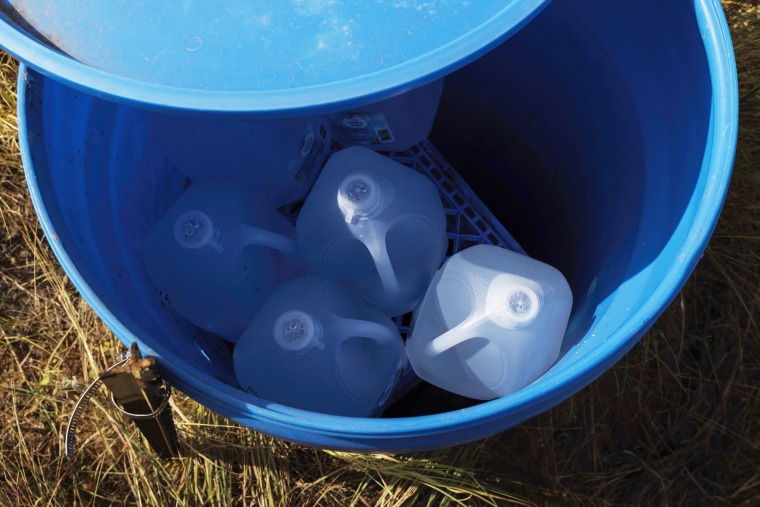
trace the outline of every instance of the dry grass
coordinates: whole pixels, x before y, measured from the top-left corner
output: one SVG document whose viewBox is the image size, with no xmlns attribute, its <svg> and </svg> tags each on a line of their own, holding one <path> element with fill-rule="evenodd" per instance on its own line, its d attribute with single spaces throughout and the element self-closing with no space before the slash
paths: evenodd
<svg viewBox="0 0 760 507">
<path fill-rule="evenodd" d="M 390 506 L 413 505 L 760 505 L 760 335 L 757 318 L 760 313 L 760 90 L 760 12 L 748 2 L 725 1 L 732 26 L 740 75 L 741 99 L 740 141 L 732 183 L 720 222 L 703 259 L 677 299 L 630 354 L 593 384 L 552 410 L 498 436 L 465 446 L 405 456 L 352 454 L 314 450 L 277 441 L 234 425 L 179 394 L 171 401 L 185 457 L 170 461 L 157 461 L 134 431 L 96 395 L 78 432 L 80 454 L 72 461 L 62 457 L 63 429 L 80 391 L 110 363 L 122 346 L 85 305 L 56 262 L 44 240 L 26 192 L 15 133 L 15 65 L 7 56 L 0 59 L 0 442 L 0 505 L 323 505 Z"/>
</svg>

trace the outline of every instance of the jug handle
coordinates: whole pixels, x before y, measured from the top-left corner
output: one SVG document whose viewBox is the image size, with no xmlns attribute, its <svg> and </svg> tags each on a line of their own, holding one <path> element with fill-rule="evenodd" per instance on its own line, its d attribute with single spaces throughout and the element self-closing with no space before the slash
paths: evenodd
<svg viewBox="0 0 760 507">
<path fill-rule="evenodd" d="M 473 334 L 472 330 L 489 319 L 484 313 L 471 320 L 467 319 L 453 328 L 447 331 L 430 341 L 425 347 L 427 353 L 431 355 L 438 355 L 461 343 L 477 337 L 477 334 Z"/>
<path fill-rule="evenodd" d="M 339 318 L 340 326 L 340 342 L 353 337 L 362 337 L 371 339 L 383 345 L 392 345 L 400 340 L 398 332 L 376 322 L 355 319 Z M 351 328 L 351 332 L 346 331 Z"/>
<path fill-rule="evenodd" d="M 385 224 L 380 224 L 375 220 L 369 219 L 367 225 L 370 231 L 369 238 L 359 238 L 368 250 L 372 258 L 384 289 L 388 292 L 392 294 L 400 292 L 400 286 L 389 257 L 385 242 L 385 238 L 388 228 Z"/>
<path fill-rule="evenodd" d="M 287 257 L 292 258 L 298 256 L 299 252 L 296 241 L 280 234 L 260 228 L 249 226 L 244 226 L 245 230 L 245 239 L 250 244 L 265 246 L 279 251 Z"/>
</svg>

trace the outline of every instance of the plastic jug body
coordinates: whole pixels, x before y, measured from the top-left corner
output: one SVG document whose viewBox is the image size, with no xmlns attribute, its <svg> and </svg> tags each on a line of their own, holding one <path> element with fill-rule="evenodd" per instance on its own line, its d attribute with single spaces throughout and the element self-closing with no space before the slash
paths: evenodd
<svg viewBox="0 0 760 507">
<path fill-rule="evenodd" d="M 189 187 L 151 229 L 143 242 L 143 259 L 147 274 L 163 304 L 168 306 L 197 326 L 232 341 L 236 341 L 271 290 L 281 281 L 304 274 L 308 270 L 298 254 L 294 226 L 271 207 L 234 183 L 228 182 L 203 183 Z"/>
<path fill-rule="evenodd" d="M 150 130 L 159 152 L 163 153 L 167 160 L 190 178 L 194 183 L 214 181 L 233 181 L 245 186 L 257 196 L 276 208 L 297 201 L 305 196 L 319 173 L 330 148 L 331 134 L 327 121 L 321 117 L 255 121 L 155 114 L 151 116 Z"/>
<path fill-rule="evenodd" d="M 408 149 L 427 138 L 433 125 L 443 88 L 443 78 L 432 83 L 385 100 L 328 116 L 334 139 L 344 146 L 363 146 L 378 151 L 400 151 Z"/>
<path fill-rule="evenodd" d="M 337 281 L 356 295 L 365 299 L 392 317 L 411 311 L 424 292 L 426 286 L 443 260 L 447 246 L 445 211 L 435 186 L 427 177 L 384 156 L 362 147 L 351 147 L 332 155 L 302 208 L 296 224 L 297 235 L 301 251 L 312 270 Z"/>
<path fill-rule="evenodd" d="M 407 362 L 401 337 L 393 322 L 378 310 L 356 298 L 334 282 L 319 275 L 309 275 L 283 282 L 272 293 L 235 346 L 234 362 L 237 379 L 243 388 L 264 399 L 302 409 L 338 415 L 355 416 L 377 415 L 383 410 Z"/>
<path fill-rule="evenodd" d="M 557 358 L 572 308 L 572 293 L 563 275 L 553 267 L 523 255 L 493 245 L 477 245 L 464 250 L 449 258 L 433 279 L 420 305 L 415 311 L 413 327 L 406 344 L 408 358 L 416 374 L 432 384 L 460 395 L 485 400 L 507 395 L 528 385 L 545 372 Z"/>
</svg>

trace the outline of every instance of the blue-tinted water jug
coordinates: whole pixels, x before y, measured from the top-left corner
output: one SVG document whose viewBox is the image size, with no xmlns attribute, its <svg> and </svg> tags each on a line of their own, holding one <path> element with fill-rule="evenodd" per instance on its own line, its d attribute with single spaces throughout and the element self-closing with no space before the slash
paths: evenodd
<svg viewBox="0 0 760 507">
<path fill-rule="evenodd" d="M 214 182 L 190 186 L 151 229 L 143 244 L 143 259 L 148 276 L 162 300 L 178 313 L 197 326 L 232 341 L 237 340 L 266 297 L 279 282 L 305 273 L 307 269 L 298 253 L 294 226 L 269 205 L 260 200 L 237 184 L 229 182 Z"/>
<path fill-rule="evenodd" d="M 191 117 L 166 114 L 153 114 L 150 121 L 151 137 L 169 162 L 186 174 L 194 183 L 220 180 L 233 181 L 246 186 L 255 194 L 276 208 L 299 200 L 305 196 L 316 178 L 328 153 L 331 141 L 330 128 L 325 119 L 320 117 L 273 120 L 235 120 L 195 116 Z"/>
<path fill-rule="evenodd" d="M 564 277 L 557 269 L 529 257 L 492 245 L 476 245 L 453 255 L 436 274 L 414 316 L 414 326 L 406 344 L 408 358 L 416 374 L 430 383 L 459 395 L 485 400 L 507 395 L 533 382 L 549 368 L 558 356 L 572 306 L 572 293 Z"/>
<path fill-rule="evenodd" d="M 433 125 L 443 89 L 443 78 L 432 83 L 385 100 L 338 113 L 328 115 L 334 139 L 344 146 L 362 146 L 381 151 L 400 151 L 408 149 L 427 138 Z"/>
<path fill-rule="evenodd" d="M 267 400 L 307 410 L 338 415 L 355 416 L 377 415 L 383 409 L 400 375 L 407 363 L 402 339 L 396 327 L 389 317 L 349 293 L 334 282 L 320 275 L 311 275 L 283 282 L 274 290 L 235 346 L 234 363 L 237 379 L 244 388 Z"/>
<path fill-rule="evenodd" d="M 435 185 L 425 176 L 389 158 L 362 147 L 352 147 L 340 151 L 331 156 L 302 208 L 296 224 L 298 242 L 305 260 L 313 270 L 336 280 L 355 294 L 365 299 L 391 316 L 398 315 L 411 311 L 444 258 L 447 245 L 445 212 Z"/>
</svg>

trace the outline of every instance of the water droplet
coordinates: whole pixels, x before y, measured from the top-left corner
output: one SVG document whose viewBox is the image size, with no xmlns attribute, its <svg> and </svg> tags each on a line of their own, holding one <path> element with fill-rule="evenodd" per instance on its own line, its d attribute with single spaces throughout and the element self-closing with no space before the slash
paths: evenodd
<svg viewBox="0 0 760 507">
<path fill-rule="evenodd" d="M 184 46 L 186 50 L 190 52 L 194 52 L 200 49 L 203 44 L 203 39 L 199 36 L 196 35 L 188 37 L 185 41 Z"/>
</svg>

